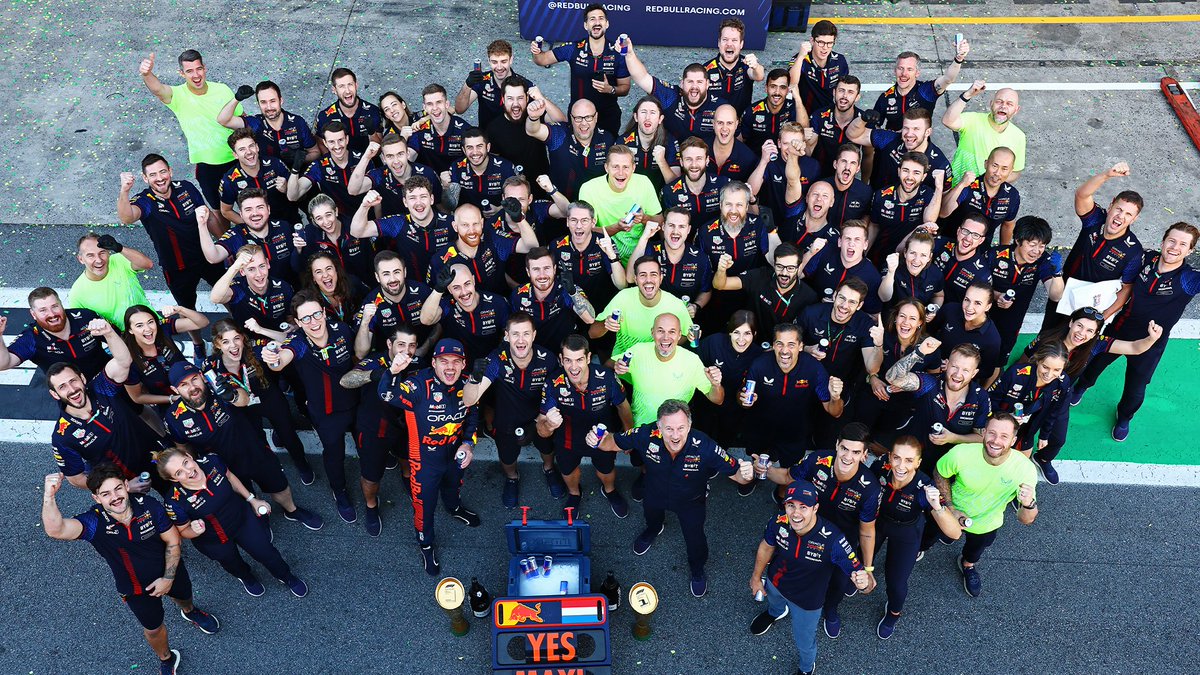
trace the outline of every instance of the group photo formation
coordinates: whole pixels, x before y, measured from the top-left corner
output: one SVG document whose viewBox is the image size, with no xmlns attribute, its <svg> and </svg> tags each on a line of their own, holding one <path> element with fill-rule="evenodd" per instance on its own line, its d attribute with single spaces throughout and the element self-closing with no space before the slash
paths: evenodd
<svg viewBox="0 0 1200 675">
<path fill-rule="evenodd" d="M 306 672 L 367 672 L 338 666 L 337 649 L 358 649 L 358 630 L 325 634 L 308 610 L 344 572 L 340 555 L 375 556 L 381 541 L 399 542 L 364 588 L 426 627 L 376 672 L 744 672 L 734 666 L 676 661 L 646 669 L 624 639 L 650 636 L 650 595 L 663 608 L 653 622 L 682 627 L 693 641 L 718 632 L 731 648 L 776 654 L 772 672 L 964 672 L 934 659 L 939 631 L 911 628 L 910 606 L 939 615 L 944 632 L 1010 582 L 988 565 L 1010 557 L 1024 531 L 1102 528 L 1109 515 L 1081 510 L 1048 525 L 1045 501 L 1071 481 L 1058 454 L 1075 443 L 1081 408 L 1103 423 L 1090 442 L 1121 449 L 1133 432 L 1187 436 L 1139 413 L 1150 391 L 1190 377 L 1162 359 L 1200 284 L 1190 260 L 1200 236 L 1187 208 L 1135 190 L 1131 178 L 1163 170 L 1134 154 L 1078 152 L 1030 120 L 1019 85 L 997 85 L 970 31 L 939 42 L 937 59 L 904 43 L 901 32 L 871 35 L 888 60 L 861 67 L 843 54 L 865 28 L 821 19 L 754 54 L 742 18 L 717 19 L 693 48 L 668 48 L 684 69 L 664 69 L 603 4 L 579 3 L 573 41 L 490 36 L 483 25 L 484 49 L 473 58 L 392 82 L 368 79 L 376 64 L 339 58 L 321 83 L 321 109 L 301 109 L 279 75 L 287 61 L 231 59 L 199 32 L 162 36 L 157 48 L 119 66 L 124 96 L 147 134 L 181 139 L 169 148 L 140 143 L 102 183 L 87 186 L 122 229 L 95 229 L 74 240 L 66 283 L 31 287 L 27 312 L 1 316 L 0 371 L 37 368 L 24 397 L 53 401 L 52 432 L 26 454 L 40 465 L 40 523 L 20 538 L 88 542 L 87 564 L 54 557 L 76 546 L 56 542 L 36 564 L 63 576 L 63 590 L 100 599 L 107 613 L 82 616 L 137 673 L 223 672 L 189 655 L 224 651 L 222 624 L 253 621 L 263 642 L 278 632 L 303 633 L 315 648 Z M 420 653 L 461 651 L 462 612 L 474 613 L 479 654 L 491 630 L 493 656 L 457 670 L 419 666 Z M 232 617 L 225 609 L 240 595 L 288 596 L 284 611 Z M 1068 164 L 1079 178 L 1050 192 L 1024 187 L 1046 163 Z M 855 661 L 819 659 L 845 632 L 860 640 Z M 237 649 L 246 672 L 300 672 Z M 871 657 L 882 641 L 905 642 L 914 662 Z M 1088 394 L 1103 381 L 1119 389 L 1119 401 Z M 471 546 L 508 540 L 511 557 Z M 637 575 L 611 560 L 638 560 Z M 1180 124 L 1164 105 L 1161 125 Z M 388 632 L 383 612 L 369 623 Z"/>
</svg>

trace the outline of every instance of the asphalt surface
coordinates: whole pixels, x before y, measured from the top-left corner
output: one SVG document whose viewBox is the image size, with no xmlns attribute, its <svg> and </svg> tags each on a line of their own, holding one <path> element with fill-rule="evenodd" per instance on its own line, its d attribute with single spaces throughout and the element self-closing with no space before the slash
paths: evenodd
<svg viewBox="0 0 1200 675">
<path fill-rule="evenodd" d="M 566 97 L 566 67 L 541 70 L 530 65 L 517 30 L 515 3 L 505 0 L 347 0 L 315 4 L 292 0 L 189 7 L 163 2 L 132 4 L 101 1 L 84 4 L 7 4 L 0 8 L 0 80 L 8 84 L 8 104 L 0 112 L 0 218 L 0 286 L 68 286 L 80 270 L 71 253 L 80 233 L 113 224 L 118 176 L 151 150 L 168 155 L 181 178 L 191 174 L 178 125 L 141 85 L 136 66 L 148 51 L 158 51 L 160 77 L 174 85 L 173 56 L 188 46 L 205 52 L 210 79 L 234 86 L 269 78 L 283 86 L 286 107 L 307 117 L 332 98 L 325 77 L 335 65 L 357 70 L 364 99 L 393 88 L 414 101 L 422 85 L 437 79 L 453 92 L 489 40 L 504 37 L 517 45 L 517 69 L 562 104 Z M 821 672 L 1185 672 L 1194 670 L 1200 613 L 1196 608 L 1197 523 L 1189 514 L 1196 490 L 1042 484 L 1040 519 L 1030 528 L 1010 521 L 981 564 L 985 594 L 967 598 L 954 568 L 955 549 L 937 546 L 915 570 L 906 615 L 892 640 L 881 643 L 873 633 L 885 599 L 881 591 L 843 602 L 844 635 L 836 642 L 820 637 Z M 1126 188 L 1141 190 L 1148 204 L 1134 230 L 1151 243 L 1171 221 L 1200 219 L 1196 196 L 1200 157 L 1157 90 L 1114 91 L 1109 84 L 1200 79 L 1196 24 L 1067 24 L 844 26 L 838 45 L 864 83 L 889 83 L 893 55 L 904 48 L 922 53 L 928 78 L 948 62 L 951 35 L 963 31 L 974 46 L 959 83 L 982 77 L 993 83 L 1092 83 L 1086 90 L 1024 90 L 1017 122 L 1030 137 L 1029 168 L 1019 182 L 1024 212 L 1044 215 L 1055 229 L 1055 243 L 1070 245 L 1077 227 L 1070 193 L 1089 175 L 1123 158 L 1135 175 L 1104 187 L 1099 202 Z M 312 590 L 303 600 L 272 584 L 264 598 L 249 598 L 229 576 L 189 547 L 185 554 L 200 605 L 222 618 L 222 633 L 207 637 L 170 614 L 166 623 L 185 659 L 181 672 L 346 672 L 481 673 L 489 670 L 488 624 L 474 619 L 469 636 L 454 639 L 433 599 L 433 580 L 421 571 L 410 527 L 411 508 L 395 473 L 385 479 L 384 535 L 372 541 L 360 526 L 341 524 L 321 483 L 302 488 L 292 473 L 299 502 L 320 512 L 327 526 L 317 534 L 276 518 L 276 543 Z M 689 595 L 682 542 L 674 520 L 646 557 L 633 556 L 629 545 L 642 526 L 639 506 L 623 522 L 613 517 L 589 476 L 584 504 L 594 535 L 593 570 L 614 569 L 625 588 L 642 579 L 655 585 L 662 598 L 650 642 L 630 638 L 631 612 L 624 606 L 612 617 L 616 673 L 793 672 L 796 658 L 786 626 L 752 638 L 747 624 L 760 609 L 746 588 L 756 542 L 773 509 L 763 491 L 741 500 L 727 483 L 715 483 L 709 507 L 710 593 L 700 601 Z M 9 553 L 0 562 L 0 673 L 137 673 L 154 665 L 135 623 L 114 594 L 109 570 L 86 544 L 49 541 L 39 529 L 40 484 L 52 464 L 48 446 L 1 443 L 0 452 L 0 543 Z M 500 507 L 498 467 L 485 459 L 470 471 L 463 496 L 485 521 L 474 531 L 439 516 L 443 572 L 501 593 L 508 556 L 499 525 L 517 515 Z M 988 1 L 910 3 L 818 4 L 816 15 L 901 16 L 1150 15 L 1188 12 L 1194 3 Z M 5 418 L 36 419 L 52 412 L 38 378 L 26 389 L 1 387 Z M 713 49 L 638 49 L 654 74 L 668 80 Z M 528 464 L 523 501 L 544 517 L 556 513 L 533 464 Z M 779 64 L 794 52 L 799 37 L 774 33 L 760 59 Z M 151 250 L 140 226 L 107 230 L 129 245 Z M 78 490 L 64 489 L 64 512 L 83 511 L 89 498 Z M 937 124 L 933 142 L 949 152 L 953 139 Z M 146 288 L 165 288 L 157 271 L 145 276 Z M 633 474 L 624 468 L 620 482 L 626 491 Z"/>
</svg>

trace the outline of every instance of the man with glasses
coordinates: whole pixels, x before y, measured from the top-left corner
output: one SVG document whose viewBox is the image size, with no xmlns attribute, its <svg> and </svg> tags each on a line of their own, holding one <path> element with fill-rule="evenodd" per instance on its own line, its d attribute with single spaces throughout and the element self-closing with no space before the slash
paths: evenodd
<svg viewBox="0 0 1200 675">
<path fill-rule="evenodd" d="M 544 51 L 538 42 L 531 43 L 532 60 L 537 66 L 548 67 L 563 61 L 570 63 L 570 87 L 572 108 L 580 100 L 590 101 L 599 116 L 598 126 L 612 136 L 619 133 L 621 113 L 617 98 L 627 95 L 630 89 L 630 73 L 627 68 L 626 56 L 614 49 L 614 43 L 607 40 L 608 19 L 606 9 L 599 3 L 592 3 L 585 8 L 583 26 L 586 33 L 585 39 Z"/>
<path fill-rule="evenodd" d="M 954 242 L 940 237 L 935 242 L 933 264 L 941 271 L 944 281 L 945 305 L 954 304 L 962 301 L 968 286 L 975 282 L 990 283 L 994 260 L 994 252 L 985 242 L 988 226 L 986 218 L 977 211 L 968 211 L 964 216 L 963 222 L 957 229 Z M 936 231 L 936 226 L 930 224 L 922 228 L 932 233 Z"/>
<path fill-rule="evenodd" d="M 597 127 L 597 108 L 590 100 L 581 99 L 571 105 L 569 119 L 569 127 L 560 123 L 543 123 L 549 109 L 544 98 L 535 98 L 528 103 L 525 127 L 526 134 L 545 143 L 549 156 L 549 175 L 553 183 L 572 201 L 576 198 L 583 183 L 593 178 L 603 175 L 608 152 L 616 143 L 614 135 L 607 130 Z"/>
<path fill-rule="evenodd" d="M 805 109 L 810 111 L 828 108 L 834 105 L 834 90 L 843 77 L 849 74 L 849 67 L 846 59 L 842 54 L 832 51 L 837 40 L 838 30 L 836 25 L 826 19 L 815 23 L 811 32 L 812 39 L 801 43 L 800 50 L 794 59 L 790 69 L 790 80 L 798 86 Z"/>
<path fill-rule="evenodd" d="M 736 276 L 728 276 L 728 270 L 733 266 L 733 258 L 726 254 L 721 257 L 713 281 L 713 287 L 719 290 L 733 291 L 744 290 L 747 297 L 751 298 L 758 329 L 764 335 L 773 331 L 777 324 L 794 323 L 803 309 L 817 302 L 820 297 L 806 284 L 799 283 L 799 273 L 800 251 L 791 243 L 782 243 L 776 250 L 773 266 L 766 266 L 748 270 Z"/>
</svg>

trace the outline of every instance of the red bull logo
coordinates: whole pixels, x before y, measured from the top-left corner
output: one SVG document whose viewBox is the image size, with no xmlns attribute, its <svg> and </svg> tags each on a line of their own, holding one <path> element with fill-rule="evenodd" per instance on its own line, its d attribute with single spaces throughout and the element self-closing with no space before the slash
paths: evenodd
<svg viewBox="0 0 1200 675">
<path fill-rule="evenodd" d="M 427 435 L 434 436 L 454 436 L 462 426 L 462 424 L 450 422 L 432 429 L 427 432 Z"/>
<path fill-rule="evenodd" d="M 503 613 L 501 617 L 501 625 L 506 626 L 512 626 L 519 625 L 526 622 L 537 623 L 543 623 L 541 616 L 541 603 L 537 603 L 531 607 L 523 603 L 516 602 L 514 603 L 503 603 Z"/>
</svg>

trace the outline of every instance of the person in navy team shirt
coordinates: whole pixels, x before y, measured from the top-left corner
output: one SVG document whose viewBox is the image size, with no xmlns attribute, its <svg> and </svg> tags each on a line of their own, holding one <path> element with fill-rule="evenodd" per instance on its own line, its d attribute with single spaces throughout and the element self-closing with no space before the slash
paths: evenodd
<svg viewBox="0 0 1200 675">
<path fill-rule="evenodd" d="M 867 226 L 861 221 L 851 221 L 844 224 L 840 235 L 835 242 L 836 246 L 827 246 L 829 240 L 822 238 L 815 241 L 802 261 L 801 278 L 825 301 L 834 301 L 834 291 L 851 278 L 858 278 L 867 288 L 858 302 L 867 314 L 879 314 L 882 304 L 878 294 L 881 278 L 879 271 L 864 255 L 867 245 Z"/>
<path fill-rule="evenodd" d="M 965 39 L 957 43 L 956 50 L 952 63 L 947 66 L 945 73 L 934 80 L 920 81 L 920 56 L 913 51 L 904 51 L 897 56 L 894 71 L 896 80 L 894 84 L 880 94 L 873 107 L 883 116 L 883 128 L 894 131 L 901 130 L 905 113 L 910 109 L 923 108 L 932 113 L 938 100 L 958 78 L 962 65 L 970 50 L 969 42 Z"/>
<path fill-rule="evenodd" d="M 537 237 L 526 219 L 515 222 L 521 237 L 515 239 L 486 233 L 483 224 L 483 214 L 480 208 L 470 203 L 464 203 L 455 209 L 453 227 L 456 237 L 448 246 L 436 252 L 427 271 L 429 280 L 435 280 L 442 269 L 458 264 L 466 266 L 482 289 L 499 294 L 508 294 L 509 288 L 505 275 L 507 261 L 516 254 L 526 254 L 538 245 Z"/>
<path fill-rule="evenodd" d="M 293 258 L 299 255 L 294 246 L 293 236 L 298 220 L 281 220 L 275 218 L 267 196 L 264 191 L 256 188 L 248 188 L 237 193 L 237 201 L 242 221 L 232 223 L 227 231 L 214 242 L 202 225 L 198 224 L 200 240 L 207 259 L 214 264 L 228 263 L 244 245 L 255 245 L 261 249 L 270 265 L 270 273 L 273 278 L 285 281 L 293 286 L 298 282 Z"/>
<path fill-rule="evenodd" d="M 237 251 L 233 261 L 222 277 L 214 286 L 210 296 L 211 302 L 226 305 L 232 319 L 258 339 L 264 338 L 283 341 L 292 325 L 289 320 L 290 302 L 294 292 L 293 287 L 283 280 L 270 278 L 270 268 L 262 248 L 254 244 L 247 244 Z"/>
<path fill-rule="evenodd" d="M 355 168 L 349 179 L 348 192 L 352 195 L 362 195 L 373 189 L 378 192 L 382 200 L 376 213 L 382 217 L 401 216 L 409 213 L 405 203 L 405 186 L 410 177 L 421 176 L 428 180 L 435 188 L 433 192 L 434 202 L 441 201 L 441 182 L 435 172 L 428 167 L 410 160 L 408 142 L 400 134 L 390 133 L 384 135 L 380 143 L 370 142 L 364 152 L 363 159 Z M 376 168 L 373 161 L 378 155 L 384 166 Z"/>
<path fill-rule="evenodd" d="M 950 231 L 961 223 L 961 216 L 954 219 L 953 214 L 962 206 L 983 213 L 989 227 L 984 241 L 990 246 L 998 230 L 1001 245 L 1012 243 L 1012 233 L 1021 204 L 1020 193 L 1008 180 L 1011 175 L 1015 154 L 1008 148 L 1000 146 L 992 150 L 985 164 L 985 175 L 977 177 L 970 171 L 966 172 L 951 190 L 944 195 L 940 214 L 946 231 Z"/>
<path fill-rule="evenodd" d="M 994 321 L 989 316 L 994 307 L 996 292 L 990 284 L 976 281 L 969 286 L 962 301 L 957 303 L 950 303 L 939 313 L 941 350 L 944 359 L 958 345 L 971 344 L 981 352 L 979 380 L 986 387 L 998 377 L 1003 364 L 1002 339 Z"/>
<path fill-rule="evenodd" d="M 409 140 L 410 160 L 417 161 L 439 173 L 447 170 L 456 162 L 463 157 L 462 134 L 470 125 L 462 118 L 449 112 L 446 89 L 441 85 L 433 82 L 422 89 L 422 99 L 426 116 L 413 125 L 414 133 Z"/>
<path fill-rule="evenodd" d="M 172 483 L 165 502 L 166 513 L 182 537 L 191 540 L 197 550 L 219 564 L 231 575 L 239 580 L 249 595 L 259 597 L 265 593 L 265 588 L 242 557 L 239 548 L 249 554 L 297 597 L 306 597 L 308 586 L 296 576 L 271 541 L 272 537 L 266 517 L 271 511 L 270 504 L 259 498 L 244 485 L 216 454 L 208 454 L 196 460 L 185 448 L 172 447 L 158 454 L 156 459 L 159 475 Z"/>
<path fill-rule="evenodd" d="M 248 85 L 240 85 L 233 99 L 218 113 L 217 122 L 226 127 L 234 130 L 246 128 L 254 132 L 263 156 L 279 158 L 289 167 L 297 154 L 302 155 L 308 161 L 313 161 L 319 156 L 320 150 L 308 124 L 303 117 L 289 112 L 283 108 L 283 98 L 279 86 L 271 80 L 260 81 L 252 90 Z M 255 97 L 261 112 L 256 115 L 237 115 L 235 111 L 240 103 L 251 96 Z"/>
<path fill-rule="evenodd" d="M 1163 237 L 1160 252 L 1144 251 L 1138 265 L 1127 269 L 1122 277 L 1123 287 L 1117 298 L 1119 309 L 1116 317 L 1105 331 L 1105 335 L 1116 340 L 1135 340 L 1146 333 L 1149 325 L 1155 322 L 1162 330 L 1164 338 L 1169 338 L 1171 329 L 1178 323 L 1187 307 L 1200 290 L 1200 273 L 1185 261 L 1194 251 L 1200 238 L 1200 230 L 1187 222 L 1179 222 L 1168 227 Z M 1162 339 L 1142 355 L 1126 355 L 1127 363 L 1124 385 L 1112 433 L 1114 440 L 1125 441 L 1129 432 L 1130 422 L 1144 401 L 1147 389 L 1167 346 L 1167 339 Z M 1071 405 L 1075 405 L 1119 355 L 1111 351 L 1095 357 L 1080 379 Z"/>
<path fill-rule="evenodd" d="M 858 118 L 862 112 L 856 107 L 861 98 L 861 81 L 853 75 L 846 75 L 837 85 L 834 91 L 834 106 L 813 111 L 809 117 L 799 122 L 812 129 L 813 135 L 806 138 L 810 152 L 818 162 L 824 174 L 832 173 L 834 161 L 841 146 L 851 142 L 847 134 L 847 129 L 852 121 Z M 874 148 L 867 147 L 868 158 L 873 156 Z"/>
<path fill-rule="evenodd" d="M 928 232 L 919 229 L 907 237 L 901 251 L 889 253 L 886 258 L 879 291 L 879 296 L 886 310 L 907 299 L 914 299 L 921 304 L 923 314 L 927 311 L 933 316 L 944 302 L 943 281 L 940 270 L 931 262 L 935 240 Z M 930 312 L 929 305 L 937 305 Z"/>
<path fill-rule="evenodd" d="M 467 76 L 464 84 L 457 94 L 455 100 L 455 113 L 461 115 L 467 111 L 472 103 L 478 101 L 478 128 L 485 129 L 496 119 L 503 116 L 505 107 L 504 96 L 505 85 L 514 80 L 525 80 L 522 76 L 512 71 L 513 49 L 511 43 L 503 39 L 491 41 L 486 48 L 489 70 L 472 70 Z M 541 91 L 531 83 L 527 83 L 527 93 L 533 96 L 542 97 Z"/>
<path fill-rule="evenodd" d="M 935 242 L 933 264 L 942 274 L 945 305 L 961 302 L 969 286 L 974 283 L 990 284 L 994 265 L 994 250 L 985 242 L 987 222 L 980 212 L 972 211 L 967 213 L 951 238 L 938 237 Z M 917 228 L 936 233 L 936 225 L 927 223 Z"/>
<path fill-rule="evenodd" d="M 676 180 L 666 183 L 661 191 L 661 203 L 665 210 L 681 207 L 687 209 L 691 216 L 691 222 L 697 228 L 705 227 L 720 216 L 720 191 L 730 181 L 729 177 L 720 175 L 710 166 L 712 162 L 707 144 L 699 138 L 692 136 L 679 143 L 679 154 L 681 169 L 681 174 Z M 631 256 L 632 260 L 638 256 Z"/>
<path fill-rule="evenodd" d="M 297 155 L 293 160 L 287 185 L 287 198 L 293 202 L 300 201 L 314 186 L 322 194 L 329 196 L 335 202 L 339 216 L 348 217 L 358 206 L 360 199 L 350 194 L 348 188 L 350 178 L 359 162 L 364 161 L 362 153 L 350 148 L 347 127 L 339 121 L 333 120 L 324 126 L 319 133 L 327 151 L 309 164 L 303 156 Z"/>
<path fill-rule="evenodd" d="M 1062 256 L 1057 251 L 1045 252 L 1053 234 L 1049 223 L 1037 216 L 1025 216 L 1020 218 L 1012 232 L 1015 243 L 994 251 L 992 277 L 995 305 L 989 313 L 1001 337 L 1000 364 L 1006 364 L 1017 339 L 1024 319 L 1039 284 L 1045 287 L 1050 300 L 1059 300 L 1064 292 L 1064 282 L 1062 278 Z"/>
<path fill-rule="evenodd" d="M 744 54 L 745 24 L 741 19 L 724 19 L 719 25 L 718 40 L 718 53 L 716 57 L 704 64 L 710 83 L 710 88 L 714 88 L 716 93 L 734 106 L 739 116 L 746 112 L 751 103 L 754 83 L 764 79 L 765 69 L 754 54 Z"/>
<path fill-rule="evenodd" d="M 827 20 L 820 20 L 814 24 L 811 33 L 811 40 L 803 41 L 790 67 L 790 77 L 792 82 L 798 83 L 802 103 L 807 111 L 813 111 L 831 107 L 834 103 L 834 91 L 841 79 L 849 74 L 849 67 L 846 58 L 841 54 L 833 51 L 838 35 L 838 30 L 835 24 Z"/>
<path fill-rule="evenodd" d="M 499 346 L 503 335 L 503 328 L 511 311 L 509 304 L 503 296 L 479 289 L 475 278 L 465 263 L 454 263 L 442 267 L 434 280 L 432 291 L 426 298 L 420 313 L 420 322 L 427 326 L 440 325 L 443 335 L 457 340 L 465 345 L 466 358 L 473 360 L 483 357 Z"/>
<path fill-rule="evenodd" d="M 349 136 L 348 145 L 351 151 L 361 154 L 366 148 L 369 141 L 380 141 L 382 126 L 382 113 L 376 105 L 361 99 L 358 95 L 358 84 L 356 76 L 350 69 L 341 67 L 333 70 L 330 76 L 330 84 L 336 99 L 330 106 L 317 112 L 314 125 L 321 140 L 325 140 L 322 133 L 329 124 L 336 121 L 343 125 Z"/>
<path fill-rule="evenodd" d="M 759 544 L 749 584 L 751 593 L 757 598 L 765 596 L 768 607 L 751 622 L 750 629 L 753 635 L 762 635 L 779 619 L 791 616 L 793 639 L 799 653 L 799 673 L 807 675 L 814 672 L 817 652 L 816 630 L 826 592 L 835 574 L 845 575 L 856 589 L 866 592 L 870 583 L 870 578 L 850 543 L 834 524 L 817 514 L 820 509 L 817 489 L 808 481 L 795 481 L 788 486 L 784 495 L 784 513 L 772 517 Z"/>
<path fill-rule="evenodd" d="M 288 165 L 278 158 L 261 155 L 259 146 L 252 132 L 246 128 L 232 132 L 227 141 L 236 158 L 236 165 L 222 176 L 219 187 L 220 205 L 220 214 L 231 223 L 242 223 L 244 218 L 240 211 L 239 196 L 242 191 L 252 189 L 262 191 L 277 217 L 289 222 L 296 222 L 299 217 L 299 210 L 287 197 L 287 181 L 290 171 Z M 236 204 L 239 210 L 233 209 Z"/>
<path fill-rule="evenodd" d="M 613 47 L 620 47 L 606 38 L 609 25 L 606 8 L 599 3 L 592 3 L 583 9 L 583 27 L 587 37 L 577 42 L 564 44 L 551 50 L 545 50 L 535 40 L 530 49 L 534 64 L 547 68 L 559 62 L 570 62 L 570 99 L 572 107 L 581 99 L 591 102 L 599 116 L 597 126 L 611 135 L 619 134 L 621 113 L 617 98 L 627 95 L 630 89 L 630 73 L 627 67 L 627 56 Z M 627 50 L 632 56 L 632 47 Z"/>
<path fill-rule="evenodd" d="M 177 304 L 195 310 L 197 295 L 197 285 L 201 279 L 213 285 L 222 273 L 221 267 L 206 260 L 197 231 L 197 209 L 204 206 L 204 199 L 199 189 L 188 181 L 174 181 L 168 161 L 160 155 L 152 153 L 142 159 L 142 177 L 149 187 L 133 197 L 129 194 L 134 182 L 133 173 L 122 173 L 120 191 L 117 203 L 117 215 L 122 224 L 131 224 L 140 220 L 155 247 L 157 263 L 161 268 L 168 287 Z M 224 233 L 214 213 L 205 208 L 208 215 L 202 219 L 203 224 L 214 237 Z M 203 340 L 197 331 L 190 336 L 203 354 Z"/>
<path fill-rule="evenodd" d="M 64 518 L 56 502 L 56 495 L 62 485 L 62 474 L 50 474 L 45 477 L 42 510 L 42 528 L 50 538 L 65 541 L 85 539 L 110 566 L 118 594 L 142 626 L 145 639 L 160 660 L 161 673 L 173 675 L 181 660 L 179 650 L 170 649 L 161 596 L 169 596 L 179 608 L 182 617 L 208 635 L 219 631 L 220 623 L 217 617 L 196 607 L 193 601 L 192 582 L 182 559 L 182 540 L 162 505 L 152 497 L 129 494 L 120 470 L 103 463 L 88 478 L 87 486 L 96 504 L 73 518 Z"/>
<path fill-rule="evenodd" d="M 847 126 L 846 133 L 851 141 L 861 146 L 874 148 L 870 185 L 877 190 L 895 184 L 898 180 L 900 166 L 908 153 L 920 153 L 928 159 L 929 169 L 925 178 L 925 184 L 934 187 L 933 171 L 942 171 L 946 184 L 953 184 L 950 158 L 931 142 L 932 122 L 929 111 L 921 108 L 914 108 L 905 113 L 903 126 L 900 131 L 872 128 L 879 123 L 879 114 L 871 109 L 865 111 Z"/>
<path fill-rule="evenodd" d="M 764 141 L 777 139 L 783 124 L 798 121 L 802 107 L 799 103 L 799 91 L 790 83 L 787 69 L 777 68 L 770 71 L 766 76 L 765 97 L 744 109 L 740 120 L 739 137 L 754 153 L 762 155 Z"/>
<path fill-rule="evenodd" d="M 617 141 L 613 134 L 597 126 L 597 109 L 591 101 L 582 98 L 571 105 L 567 124 L 545 120 L 549 115 L 549 109 L 544 99 L 534 99 L 528 104 L 525 128 L 526 135 L 545 143 L 549 162 L 549 176 L 553 185 L 561 189 L 568 199 L 575 199 L 581 186 L 590 179 L 604 175 L 608 151 Z"/>
<path fill-rule="evenodd" d="M 407 214 L 386 216 L 377 220 L 371 218 L 371 210 L 383 203 L 383 195 L 371 190 L 364 195 L 362 204 L 351 219 L 350 235 L 363 240 L 375 238 L 376 247 L 381 251 L 392 249 L 402 256 L 407 266 L 418 276 L 424 277 L 420 270 L 428 270 L 429 263 L 435 252 L 446 249 L 454 239 L 456 235 L 452 227 L 452 215 L 438 212 L 435 207 L 440 190 L 434 188 L 434 183 L 421 176 L 413 176 L 404 182 L 403 193 Z"/>
<path fill-rule="evenodd" d="M 863 150 L 852 143 L 846 143 L 838 147 L 833 164 L 832 174 L 823 180 L 834 187 L 835 193 L 833 203 L 829 209 L 829 219 L 832 226 L 840 228 L 842 224 L 849 220 L 859 219 L 869 208 L 873 192 L 868 184 L 857 178 L 863 156 Z"/>
<path fill-rule="evenodd" d="M 930 170 L 926 157 L 918 153 L 906 153 L 897 169 L 899 182 L 875 191 L 872 196 L 869 219 L 869 226 L 871 247 L 868 256 L 874 263 L 881 264 L 889 254 L 897 250 L 902 241 L 924 223 L 934 223 L 939 215 L 945 176 L 940 170 L 935 170 L 934 186 L 930 186 L 923 180 Z"/>
<path fill-rule="evenodd" d="M 659 99 L 665 108 L 666 116 L 665 125 L 675 139 L 684 139 L 695 135 L 711 145 L 714 139 L 714 115 L 717 108 L 728 102 L 710 88 L 709 78 L 704 66 L 698 63 L 691 63 L 685 67 L 678 87 L 653 76 L 635 53 L 633 46 L 629 43 L 625 61 L 632 79 L 643 91 Z"/>
<path fill-rule="evenodd" d="M 491 145 L 486 134 L 479 128 L 472 127 L 463 132 L 462 139 L 464 156 L 439 178 L 445 188 L 457 187 L 457 205 L 468 203 L 479 207 L 488 217 L 499 212 L 504 182 L 518 173 L 510 161 L 491 152 Z"/>
<path fill-rule="evenodd" d="M 707 587 L 707 578 L 704 569 L 709 553 L 704 527 L 709 477 L 721 473 L 740 485 L 754 480 L 750 461 L 731 457 L 712 439 L 692 426 L 692 412 L 685 402 L 670 398 L 658 406 L 656 422 L 621 433 L 606 434 L 598 439 L 594 426 L 587 434 L 587 444 L 602 451 L 635 453 L 644 461 L 646 469 L 646 491 L 643 505 L 646 527 L 633 543 L 634 554 L 644 555 L 664 529 L 666 511 L 673 511 L 679 519 L 691 575 L 690 588 L 693 597 L 704 597 Z"/>
<path fill-rule="evenodd" d="M 57 292 L 50 287 L 37 287 L 28 294 L 29 311 L 34 323 L 25 327 L 10 345 L 0 340 L 0 372 L 16 367 L 29 360 L 44 371 L 58 362 L 72 363 L 87 377 L 93 377 L 100 373 L 109 359 L 102 346 L 102 342 L 88 328 L 99 317 L 95 312 L 84 308 L 64 310 Z M 0 314 L 0 334 L 8 327 L 8 316 Z"/>
</svg>

